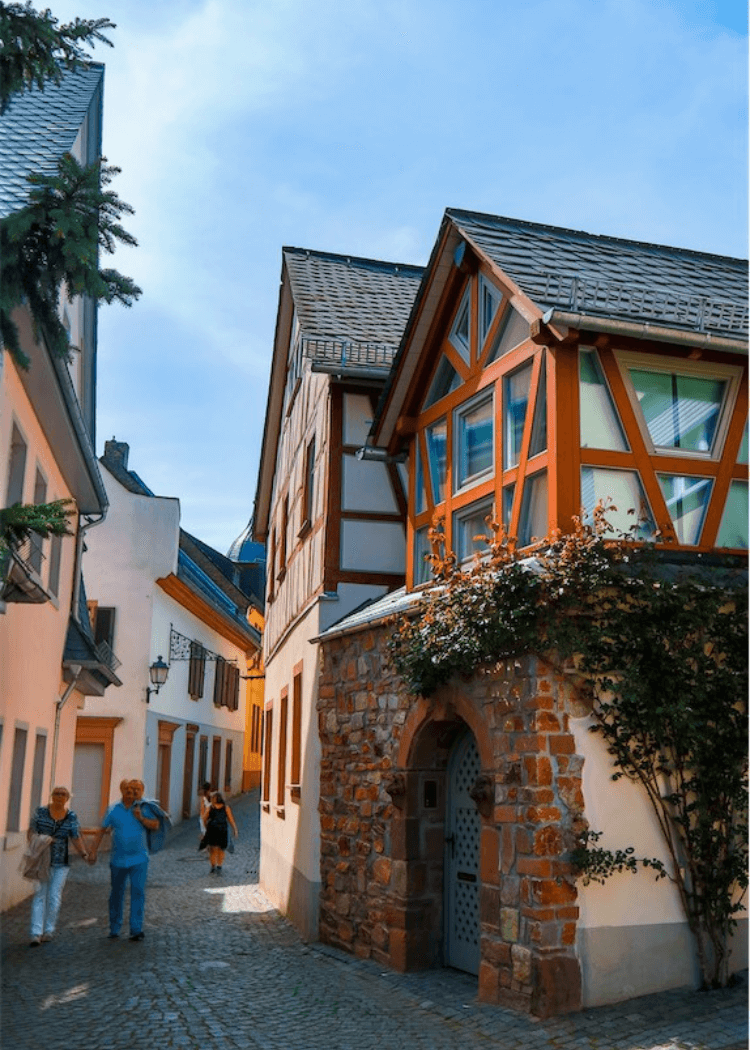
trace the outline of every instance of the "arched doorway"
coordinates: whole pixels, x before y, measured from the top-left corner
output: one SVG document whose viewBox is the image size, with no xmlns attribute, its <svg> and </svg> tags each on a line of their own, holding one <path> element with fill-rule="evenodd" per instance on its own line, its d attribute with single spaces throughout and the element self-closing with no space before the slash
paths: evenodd
<svg viewBox="0 0 750 1050">
<path fill-rule="evenodd" d="M 480 849 L 481 819 L 470 793 L 481 771 L 481 761 L 475 738 L 467 729 L 456 740 L 449 755 L 446 783 L 446 847 L 444 873 L 445 911 L 445 965 L 478 975 L 480 960 Z"/>
</svg>

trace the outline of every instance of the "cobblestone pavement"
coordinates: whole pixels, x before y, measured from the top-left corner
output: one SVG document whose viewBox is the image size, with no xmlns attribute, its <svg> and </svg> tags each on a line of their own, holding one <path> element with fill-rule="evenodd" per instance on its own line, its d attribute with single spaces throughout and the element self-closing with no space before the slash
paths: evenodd
<svg viewBox="0 0 750 1050">
<path fill-rule="evenodd" d="M 105 857 L 92 869 L 76 859 L 66 887 L 57 935 L 51 943 L 30 950 L 28 900 L 3 915 L 1 1045 L 9 1050 L 162 1050 L 173 1048 L 212 1050 L 489 1050 L 740 1050 L 747 1047 L 747 983 L 708 995 L 681 990 L 542 1022 L 476 1001 L 475 979 L 449 969 L 402 976 L 320 945 L 304 945 L 292 927 L 269 904 L 258 888 L 258 793 L 231 802 L 241 833 L 236 854 L 227 857 L 223 877 L 209 876 L 206 855 L 197 851 L 197 823 L 175 829 L 165 850 L 151 859 L 146 908 L 146 939 L 140 943 L 107 940 L 108 865 Z"/>
</svg>

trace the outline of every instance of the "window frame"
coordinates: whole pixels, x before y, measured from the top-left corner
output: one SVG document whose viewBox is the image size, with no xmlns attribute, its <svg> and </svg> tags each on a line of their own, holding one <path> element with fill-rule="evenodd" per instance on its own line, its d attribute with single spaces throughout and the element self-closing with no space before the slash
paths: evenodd
<svg viewBox="0 0 750 1050">
<path fill-rule="evenodd" d="M 643 440 L 648 454 L 655 457 L 672 457 L 717 462 L 721 460 L 742 377 L 742 366 L 665 356 L 647 355 L 624 351 L 615 351 L 614 355 Z M 646 372 L 659 372 L 664 374 L 727 381 L 726 392 L 719 410 L 719 415 L 711 449 L 706 451 L 668 446 L 658 446 L 654 443 L 630 375 L 630 369 Z"/>
<path fill-rule="evenodd" d="M 464 564 L 473 560 L 477 553 L 481 559 L 486 551 L 470 550 L 463 554 L 459 550 L 457 541 L 461 525 L 477 514 L 486 509 L 486 513 L 483 517 L 495 518 L 495 498 L 493 494 L 461 507 L 453 512 L 452 519 L 451 545 L 459 564 Z M 489 543 L 492 538 L 487 538 Z M 473 539 L 469 542 L 473 543 Z"/>
</svg>

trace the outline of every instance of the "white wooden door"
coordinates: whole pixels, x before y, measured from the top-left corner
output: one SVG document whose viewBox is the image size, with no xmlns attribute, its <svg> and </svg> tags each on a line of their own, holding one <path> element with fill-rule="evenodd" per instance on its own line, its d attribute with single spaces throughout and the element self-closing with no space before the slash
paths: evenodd
<svg viewBox="0 0 750 1050">
<path fill-rule="evenodd" d="M 77 815 L 81 826 L 93 828 L 99 827 L 102 819 L 102 784 L 105 744 L 91 743 L 76 743 L 75 748 L 71 808 Z"/>
<path fill-rule="evenodd" d="M 448 791 L 446 821 L 446 859 L 445 868 L 446 902 L 446 965 L 478 975 L 480 958 L 479 889 L 480 832 L 481 822 L 476 806 L 469 793 L 481 769 L 480 758 L 473 735 L 467 732 L 454 746 L 448 769 Z"/>
</svg>

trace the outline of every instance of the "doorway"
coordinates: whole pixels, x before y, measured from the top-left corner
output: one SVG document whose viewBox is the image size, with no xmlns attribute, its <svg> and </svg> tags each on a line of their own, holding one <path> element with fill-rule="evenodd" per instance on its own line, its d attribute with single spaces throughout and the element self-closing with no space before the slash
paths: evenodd
<svg viewBox="0 0 750 1050">
<path fill-rule="evenodd" d="M 448 764 L 446 811 L 446 848 L 444 872 L 445 902 L 445 965 L 476 975 L 479 971 L 480 955 L 480 845 L 481 819 L 475 803 L 469 794 L 481 770 L 481 761 L 475 738 L 468 730 L 460 736 L 452 748 Z"/>
</svg>

